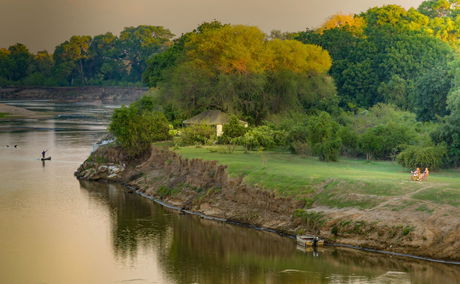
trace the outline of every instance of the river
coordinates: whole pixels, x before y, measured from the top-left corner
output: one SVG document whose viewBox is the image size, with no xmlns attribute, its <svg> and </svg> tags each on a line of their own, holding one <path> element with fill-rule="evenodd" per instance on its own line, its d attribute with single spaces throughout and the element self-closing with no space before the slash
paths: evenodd
<svg viewBox="0 0 460 284">
<path fill-rule="evenodd" d="M 45 101 L 8 101 L 13 105 L 55 114 L 54 118 L 37 120 L 0 120 L 0 283 L 135 283 L 372 283 L 460 283 L 460 267 L 339 248 L 324 248 L 317 251 L 307 251 L 296 248 L 295 241 L 274 234 L 237 226 L 210 221 L 193 216 L 181 215 L 134 194 L 127 193 L 118 185 L 80 182 L 72 175 L 92 150 L 92 144 L 104 135 L 113 105 L 70 104 L 58 104 Z M 39 160 L 42 149 L 47 149 L 52 160 L 43 163 Z"/>
</svg>

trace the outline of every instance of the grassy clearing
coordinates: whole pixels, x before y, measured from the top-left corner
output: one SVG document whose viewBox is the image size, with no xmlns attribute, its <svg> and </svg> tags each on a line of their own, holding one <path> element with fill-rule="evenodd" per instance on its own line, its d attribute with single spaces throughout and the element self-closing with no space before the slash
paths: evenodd
<svg viewBox="0 0 460 284">
<path fill-rule="evenodd" d="M 0 120 L 2 118 L 6 118 L 9 114 L 4 112 L 0 112 Z"/>
<path fill-rule="evenodd" d="M 246 182 L 272 190 L 282 195 L 288 195 L 312 201 L 307 203 L 340 208 L 346 207 L 371 208 L 393 196 L 409 195 L 419 190 L 413 197 L 415 199 L 432 201 L 438 203 L 460 206 L 460 173 L 454 170 L 433 172 L 428 182 L 418 183 L 410 181 L 408 170 L 403 168 L 394 162 L 380 161 L 369 161 L 343 158 L 338 162 L 325 163 L 311 157 L 302 157 L 284 152 L 253 152 L 245 153 L 241 148 L 230 154 L 219 150 L 219 146 L 210 147 L 183 147 L 175 150 L 186 158 L 198 158 L 208 160 L 216 160 L 222 164 L 227 165 L 231 176 L 242 176 Z"/>
</svg>

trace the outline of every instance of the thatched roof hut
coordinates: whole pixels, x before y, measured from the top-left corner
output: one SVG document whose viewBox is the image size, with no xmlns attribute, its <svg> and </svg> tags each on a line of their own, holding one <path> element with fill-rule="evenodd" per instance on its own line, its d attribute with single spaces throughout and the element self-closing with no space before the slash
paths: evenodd
<svg viewBox="0 0 460 284">
<path fill-rule="evenodd" d="M 203 124 L 216 126 L 216 135 L 220 137 L 223 133 L 223 125 L 228 123 L 230 118 L 231 117 L 227 114 L 218 110 L 207 110 L 193 117 L 183 121 L 184 125 Z M 241 123 L 245 125 L 246 128 L 248 126 L 247 122 L 241 121 Z"/>
<path fill-rule="evenodd" d="M 222 112 L 218 110 L 209 110 L 201 113 L 189 119 L 182 121 L 186 125 L 196 124 L 217 125 L 223 125 L 229 122 L 229 116 L 225 113 Z"/>
</svg>

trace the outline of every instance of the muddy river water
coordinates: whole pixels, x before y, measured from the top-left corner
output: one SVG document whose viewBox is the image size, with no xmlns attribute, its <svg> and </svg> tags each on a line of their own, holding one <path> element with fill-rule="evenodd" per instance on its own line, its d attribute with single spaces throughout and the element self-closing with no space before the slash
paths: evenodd
<svg viewBox="0 0 460 284">
<path fill-rule="evenodd" d="M 109 116 L 115 105 L 58 104 L 42 101 L 25 102 L 9 100 L 10 104 L 38 111 L 59 113 L 50 119 L 14 121 L 10 120 L 0 121 L 0 283 L 233 283 L 460 283 L 460 266 L 440 264 L 340 248 L 324 248 L 317 251 L 298 250 L 293 240 L 274 234 L 206 220 L 193 216 L 181 215 L 134 194 L 126 193 L 121 186 L 77 181 L 72 174 L 91 152 L 93 143 L 105 133 Z M 39 160 L 43 148 L 52 159 L 43 163 Z"/>
</svg>

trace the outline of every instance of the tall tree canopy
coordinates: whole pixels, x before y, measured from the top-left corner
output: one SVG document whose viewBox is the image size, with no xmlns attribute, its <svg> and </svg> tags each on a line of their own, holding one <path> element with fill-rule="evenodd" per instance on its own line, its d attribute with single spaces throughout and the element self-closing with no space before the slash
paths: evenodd
<svg viewBox="0 0 460 284">
<path fill-rule="evenodd" d="M 162 100 L 178 105 L 186 112 L 191 114 L 209 108 L 215 108 L 240 114 L 252 122 L 259 123 L 270 114 L 291 110 L 298 110 L 320 104 L 327 105 L 326 101 L 336 103 L 334 81 L 326 79 L 326 72 L 330 69 L 332 62 L 328 53 L 317 45 L 304 44 L 294 40 L 269 39 L 257 27 L 224 25 L 213 22 L 211 25 L 203 25 L 191 33 L 176 41 L 173 47 L 167 51 L 154 57 L 144 76 L 144 81 L 154 86 L 160 85 Z M 313 91 L 318 85 L 312 82 L 321 82 L 330 87 L 323 88 L 323 93 Z"/>
<path fill-rule="evenodd" d="M 416 112 L 421 120 L 431 120 L 446 113 L 445 103 L 447 94 L 451 85 L 452 77 L 445 75 L 449 64 L 457 55 L 453 48 L 449 44 L 453 42 L 446 42 L 433 36 L 430 19 L 414 9 L 407 10 L 395 5 L 389 5 L 378 8 L 372 8 L 360 15 L 365 21 L 365 27 L 360 35 L 346 26 L 347 22 L 337 28 L 314 31 L 309 30 L 297 34 L 295 38 L 301 42 L 317 44 L 328 50 L 332 57 L 334 63 L 330 72 L 336 83 L 342 106 L 353 109 L 357 107 L 369 107 L 380 102 L 392 103 L 401 108 Z M 437 78 L 433 81 L 431 74 Z"/>
</svg>

